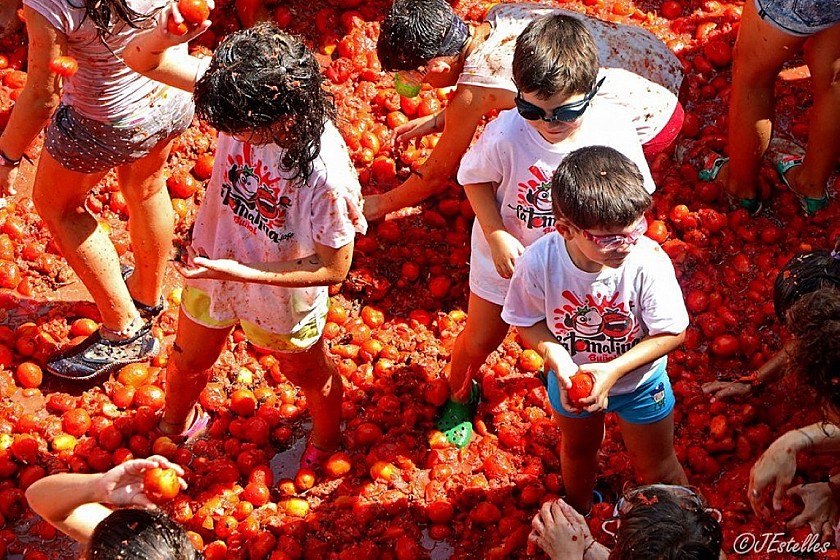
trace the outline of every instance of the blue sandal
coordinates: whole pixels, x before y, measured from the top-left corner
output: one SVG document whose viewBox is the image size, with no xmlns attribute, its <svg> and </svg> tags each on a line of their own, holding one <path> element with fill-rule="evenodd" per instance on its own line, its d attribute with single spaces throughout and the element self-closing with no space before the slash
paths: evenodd
<svg viewBox="0 0 840 560">
<path fill-rule="evenodd" d="M 716 180 L 722 168 L 729 162 L 729 158 L 724 156 L 720 156 L 712 151 L 707 157 L 702 169 L 698 173 L 698 178 L 703 181 L 708 182 L 712 182 Z M 762 210 L 762 201 L 757 197 L 736 199 L 730 196 L 733 204 L 748 211 L 750 215 L 755 216 Z"/>
<path fill-rule="evenodd" d="M 787 179 L 786 174 L 789 170 L 802 164 L 803 160 L 803 156 L 791 155 L 784 155 L 776 164 L 776 169 L 781 181 L 797 198 L 801 207 L 806 215 L 810 215 L 826 207 L 830 201 L 827 193 L 820 198 L 814 198 L 803 195 L 794 189 Z"/>
</svg>

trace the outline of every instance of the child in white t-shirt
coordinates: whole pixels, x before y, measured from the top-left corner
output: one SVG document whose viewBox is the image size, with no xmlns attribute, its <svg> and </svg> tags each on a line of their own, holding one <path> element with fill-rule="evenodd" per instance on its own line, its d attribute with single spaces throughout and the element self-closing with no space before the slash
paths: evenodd
<svg viewBox="0 0 840 560">
<path fill-rule="evenodd" d="M 234 326 L 239 324 L 252 344 L 274 352 L 283 374 L 302 389 L 312 416 L 313 430 L 301 464 L 315 469 L 339 444 L 343 382 L 321 339 L 328 305 L 327 286 L 343 281 L 350 267 L 356 232 L 365 232 L 360 185 L 343 140 L 333 123 L 334 109 L 315 58 L 306 46 L 270 23 L 231 33 L 219 46 L 209 63 L 172 49 L 183 37 L 171 35 L 164 23 L 131 43 L 127 63 L 150 77 L 193 91 L 198 116 L 220 131 L 213 173 L 196 221 L 187 261 L 178 268 L 186 280 L 174 349 L 167 369 L 166 403 L 159 431 L 190 438 L 207 422 L 196 402 Z"/>
<path fill-rule="evenodd" d="M 518 260 L 501 318 L 517 328 L 523 340 L 543 357 L 548 374 L 548 392 L 554 415 L 562 430 L 561 467 L 568 503 L 583 514 L 590 509 L 598 464 L 598 452 L 603 438 L 605 412 L 615 412 L 640 483 L 687 484 L 686 474 L 677 460 L 673 444 L 673 394 L 665 368 L 667 354 L 682 343 L 688 317 L 672 264 L 658 245 L 643 235 L 648 225 L 644 214 L 652 201 L 643 186 L 643 179 L 634 163 L 611 147 L 595 146 L 574 151 L 557 167 L 551 185 L 556 230 L 531 245 Z M 570 378 L 579 372 L 591 375 L 592 393 L 575 404 L 569 400 Z"/>
<path fill-rule="evenodd" d="M 458 176 L 476 213 L 471 246 L 469 313 L 466 326 L 456 341 L 453 351 L 449 379 L 452 398 L 443 410 L 438 426 L 454 444 L 464 447 L 469 441 L 472 430 L 471 382 L 489 355 L 503 340 L 509 326 L 501 319 L 502 307 L 516 259 L 527 246 L 554 229 L 554 218 L 551 211 L 550 176 L 559 163 L 573 150 L 590 145 L 609 145 L 628 156 L 643 172 L 648 193 L 655 189 L 635 127 L 621 108 L 597 97 L 599 61 L 597 47 L 585 26 L 579 19 L 561 14 L 551 14 L 534 20 L 518 38 L 513 61 L 513 76 L 518 87 L 517 110 L 504 111 L 488 126 L 462 161 Z M 554 116 L 546 118 L 546 110 Z"/>
</svg>

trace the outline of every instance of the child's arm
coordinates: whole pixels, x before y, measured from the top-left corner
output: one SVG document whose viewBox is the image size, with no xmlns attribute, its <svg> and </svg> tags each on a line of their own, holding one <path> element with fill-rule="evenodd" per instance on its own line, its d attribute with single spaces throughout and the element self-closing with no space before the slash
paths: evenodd
<svg viewBox="0 0 840 560">
<path fill-rule="evenodd" d="M 623 354 L 608 362 L 600 363 L 595 362 L 581 365 L 580 371 L 589 373 L 593 376 L 594 382 L 592 393 L 580 402 L 587 404 L 585 408 L 587 412 L 596 412 L 606 409 L 609 389 L 624 375 L 665 355 L 679 346 L 683 342 L 685 335 L 684 331 L 678 334 L 662 333 L 645 337 L 635 346 Z"/>
<path fill-rule="evenodd" d="M 569 401 L 567 391 L 572 385 L 570 379 L 578 370 L 578 366 L 573 361 L 570 354 L 563 345 L 559 343 L 544 320 L 529 327 L 518 326 L 517 330 L 526 344 L 537 351 L 544 361 L 544 367 L 549 375 L 556 375 L 560 389 L 560 397 L 562 406 L 567 410 L 574 411 L 579 410 Z"/>
<path fill-rule="evenodd" d="M 489 183 L 464 185 L 464 190 L 475 213 L 490 248 L 496 270 L 502 278 L 511 278 L 516 260 L 524 250 L 522 243 L 505 229 L 495 196 L 495 186 Z"/>
<path fill-rule="evenodd" d="M 785 492 L 790 486 L 796 471 L 796 457 L 798 452 L 808 450 L 820 452 L 830 452 L 840 450 L 840 427 L 834 424 L 820 422 L 798 429 L 787 432 L 774 441 L 756 462 L 751 471 L 748 496 L 754 511 L 758 515 L 769 516 L 769 511 L 766 507 L 763 493 L 766 488 L 773 486 L 774 490 L 772 499 L 774 511 L 780 511 Z"/>
<path fill-rule="evenodd" d="M 198 255 L 188 246 L 188 263 L 178 265 L 179 272 L 186 278 L 200 278 L 266 284 L 290 287 L 322 286 L 338 283 L 344 280 L 350 268 L 354 244 L 351 242 L 338 249 L 316 243 L 315 254 L 291 261 L 242 263 L 229 259 L 211 259 Z"/>
<path fill-rule="evenodd" d="M 192 56 L 184 49 L 174 48 L 201 34 L 210 26 L 211 22 L 206 20 L 183 35 L 174 35 L 167 30 L 170 18 L 177 24 L 182 23 L 183 19 L 177 9 L 177 5 L 173 3 L 160 11 L 157 25 L 135 36 L 126 47 L 123 54 L 125 64 L 135 71 L 159 82 L 187 91 L 193 92 L 201 60 Z"/>
<path fill-rule="evenodd" d="M 154 507 L 144 493 L 142 483 L 145 471 L 156 467 L 173 468 L 183 477 L 184 472 L 181 467 L 160 456 L 152 456 L 146 459 L 134 459 L 117 466 L 105 473 L 89 474 L 61 473 L 45 477 L 32 484 L 26 491 L 26 497 L 31 508 L 46 521 L 79 542 L 87 543 L 96 526 L 113 511 L 102 504 L 127 505 Z M 186 489 L 186 483 L 181 479 L 181 486 Z"/>
<path fill-rule="evenodd" d="M 747 377 L 732 381 L 717 381 L 706 383 L 702 386 L 703 392 L 711 395 L 712 399 L 726 399 L 748 395 L 760 387 L 779 380 L 783 377 L 787 367 L 788 360 L 787 343 L 786 347 L 776 353 L 756 371 L 754 377 Z"/>
<path fill-rule="evenodd" d="M 0 136 L 0 154 L 12 162 L 19 162 L 30 143 L 45 126 L 59 102 L 61 88 L 59 76 L 50 68 L 50 61 L 66 53 L 66 37 L 49 23 L 46 18 L 29 6 L 25 6 L 23 12 L 26 19 L 29 44 L 27 74 L 27 82 L 12 111 L 7 125 Z M 17 164 L 4 165 L 0 164 L 0 194 L 14 194 L 13 188 L 17 172 Z"/>
</svg>

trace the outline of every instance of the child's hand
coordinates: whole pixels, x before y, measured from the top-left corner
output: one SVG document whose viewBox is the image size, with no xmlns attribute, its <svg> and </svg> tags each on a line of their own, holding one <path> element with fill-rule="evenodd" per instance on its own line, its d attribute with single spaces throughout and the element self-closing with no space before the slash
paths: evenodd
<svg viewBox="0 0 840 560">
<path fill-rule="evenodd" d="M 577 559 L 583 558 L 586 551 L 593 545 L 594 541 L 585 518 L 561 499 L 544 503 L 540 510 L 534 517 L 532 521 L 532 530 L 528 538 L 545 552 L 550 558 Z"/>
<path fill-rule="evenodd" d="M 594 363 L 584 364 L 579 367 L 579 371 L 583 373 L 589 373 L 594 379 L 593 389 L 590 395 L 580 401 L 585 404 L 584 411 L 591 413 L 595 413 L 605 411 L 608 405 L 608 395 L 611 388 L 615 383 L 619 377 L 609 361 L 605 363 Z"/>
<path fill-rule="evenodd" d="M 718 399 L 722 400 L 735 399 L 748 396 L 752 393 L 752 384 L 733 381 L 714 381 L 702 385 L 702 391 L 711 396 L 713 400 Z"/>
<path fill-rule="evenodd" d="M 97 481 L 97 495 L 100 502 L 116 505 L 137 505 L 151 509 L 156 507 L 144 493 L 143 478 L 146 471 L 157 467 L 174 469 L 179 474 L 179 482 L 183 490 L 188 486 L 183 479 L 184 471 L 179 465 L 172 463 L 162 456 L 155 455 L 145 459 L 136 459 L 127 461 L 111 469 L 102 475 Z"/>
<path fill-rule="evenodd" d="M 820 534 L 823 541 L 828 541 L 833 533 L 840 513 L 840 504 L 838 504 L 828 483 L 815 483 L 795 486 L 787 490 L 787 496 L 798 496 L 803 503 L 803 511 L 787 523 L 788 528 L 794 528 L 809 524 L 814 534 Z"/>
<path fill-rule="evenodd" d="M 428 115 L 410 121 L 394 129 L 394 145 L 397 146 L 408 143 L 411 139 L 421 137 L 436 132 L 436 123 L 437 115 Z"/>
<path fill-rule="evenodd" d="M 187 42 L 203 33 L 212 25 L 209 19 L 195 26 L 189 26 L 185 21 L 178 8 L 178 1 L 173 1 L 158 12 L 157 24 L 155 33 L 161 48 L 165 48 Z M 207 2 L 212 11 L 214 5 L 212 0 Z"/>
<path fill-rule="evenodd" d="M 0 166 L 0 196 L 13 195 L 17 193 L 14 187 L 18 172 L 18 166 Z"/>
<path fill-rule="evenodd" d="M 770 446 L 760 457 L 751 470 L 748 491 L 748 498 L 756 515 L 769 518 L 770 512 L 764 501 L 764 490 L 773 485 L 773 508 L 776 512 L 782 509 L 782 501 L 786 491 L 790 486 L 796 471 L 796 455 L 799 449 L 793 440 L 797 435 L 797 430 L 785 434 L 773 442 Z"/>
<path fill-rule="evenodd" d="M 578 372 L 578 366 L 574 363 L 569 354 L 561 345 L 554 343 L 550 343 L 545 345 L 544 354 L 544 365 L 549 375 L 554 375 L 558 381 L 561 405 L 568 411 L 578 413 L 582 411 L 571 402 L 568 395 L 568 390 L 572 387 L 571 377 Z"/>
<path fill-rule="evenodd" d="M 513 273 L 516 259 L 524 252 L 524 247 L 521 242 L 509 233 L 505 231 L 494 231 L 487 239 L 497 273 L 503 278 L 510 279 Z"/>
<path fill-rule="evenodd" d="M 176 262 L 176 268 L 181 275 L 189 279 L 209 279 L 233 281 L 248 281 L 248 278 L 243 275 L 243 268 L 240 263 L 231 259 L 211 259 L 203 255 L 196 252 L 191 246 L 187 246 L 186 262 Z"/>
</svg>

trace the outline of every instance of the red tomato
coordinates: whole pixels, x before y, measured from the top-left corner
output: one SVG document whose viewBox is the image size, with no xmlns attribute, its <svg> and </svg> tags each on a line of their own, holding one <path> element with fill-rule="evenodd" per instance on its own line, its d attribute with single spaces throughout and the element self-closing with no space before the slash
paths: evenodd
<svg viewBox="0 0 840 560">
<path fill-rule="evenodd" d="M 209 179 L 212 174 L 214 163 L 214 155 L 210 153 L 205 153 L 198 157 L 192 169 L 192 174 L 199 180 L 203 181 Z"/>
<path fill-rule="evenodd" d="M 174 469 L 157 467 L 148 470 L 144 473 L 143 484 L 144 492 L 149 499 L 156 503 L 162 503 L 170 500 L 176 497 L 180 491 L 180 487 L 178 474 Z"/>
<path fill-rule="evenodd" d="M 167 186 L 172 197 L 177 198 L 189 198 L 196 192 L 198 185 L 195 179 L 188 173 L 181 172 L 171 175 L 167 180 Z"/>
<path fill-rule="evenodd" d="M 543 359 L 534 349 L 527 349 L 522 352 L 519 358 L 518 362 L 521 369 L 526 372 L 537 372 L 543 365 Z"/>
<path fill-rule="evenodd" d="M 578 373 L 571 377 L 572 386 L 568 391 L 568 396 L 571 403 L 576 406 L 581 407 L 583 406 L 582 400 L 591 395 L 594 384 L 594 380 L 590 373 Z"/>
<path fill-rule="evenodd" d="M 68 78 L 73 76 L 78 70 L 78 64 L 75 58 L 71 56 L 59 56 L 51 61 L 49 65 L 51 71 L 63 77 Z"/>
<path fill-rule="evenodd" d="M 210 14 L 210 10 L 208 5 L 205 0 L 179 0 L 178 9 L 186 22 L 194 25 L 198 25 L 207 20 Z"/>
<path fill-rule="evenodd" d="M 74 436 L 79 437 L 85 434 L 91 426 L 92 423 L 90 415 L 83 409 L 78 408 L 69 410 L 62 415 L 62 429 L 67 433 Z"/>
<path fill-rule="evenodd" d="M 660 9 L 662 16 L 668 19 L 675 19 L 681 16 L 683 8 L 680 2 L 672 0 L 668 0 L 663 2 Z"/>
<path fill-rule="evenodd" d="M 718 40 L 713 40 L 708 42 L 704 45 L 703 52 L 706 59 L 714 65 L 718 67 L 722 67 L 731 63 L 732 57 L 732 48 L 725 42 Z"/>
<path fill-rule="evenodd" d="M 711 345 L 711 350 L 716 356 L 723 357 L 731 357 L 739 351 L 739 342 L 737 337 L 727 334 L 723 334 L 714 339 Z"/>
<path fill-rule="evenodd" d="M 43 376 L 40 366 L 32 362 L 23 362 L 18 367 L 16 371 L 16 376 L 21 387 L 28 388 L 35 388 L 40 386 Z"/>
<path fill-rule="evenodd" d="M 167 30 L 170 34 L 178 36 L 185 35 L 189 29 L 185 22 L 177 23 L 174 18 L 170 17 L 167 22 Z"/>
<path fill-rule="evenodd" d="M 256 398 L 251 390 L 247 389 L 239 389 L 230 394 L 230 410 L 234 413 L 240 416 L 252 416 L 256 410 L 258 403 Z"/>
<path fill-rule="evenodd" d="M 243 498 L 255 506 L 259 507 L 268 503 L 270 496 L 269 489 L 266 484 L 259 482 L 250 482 L 245 488 L 242 495 Z"/>
</svg>

